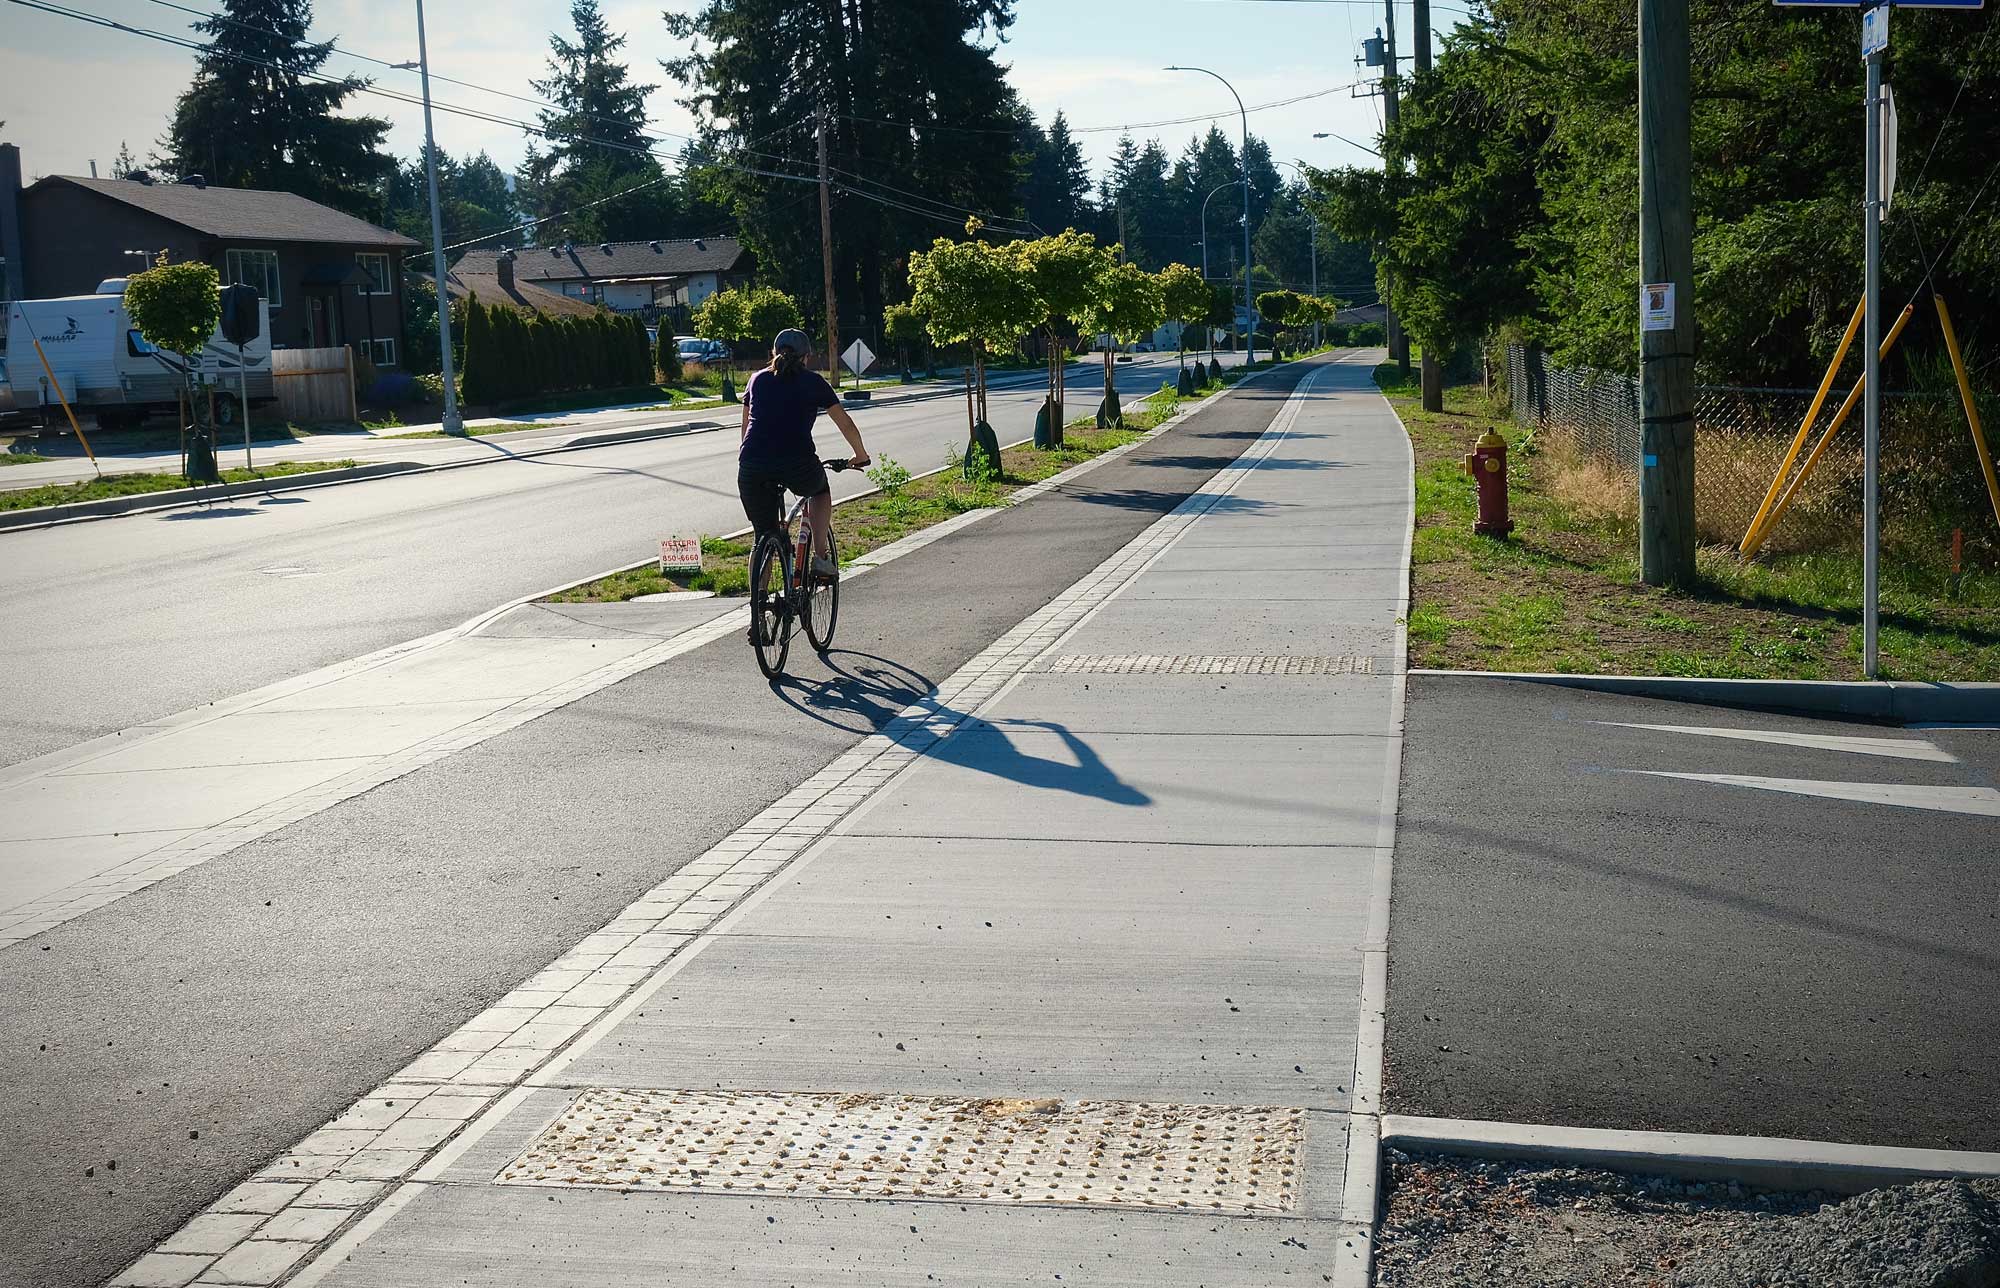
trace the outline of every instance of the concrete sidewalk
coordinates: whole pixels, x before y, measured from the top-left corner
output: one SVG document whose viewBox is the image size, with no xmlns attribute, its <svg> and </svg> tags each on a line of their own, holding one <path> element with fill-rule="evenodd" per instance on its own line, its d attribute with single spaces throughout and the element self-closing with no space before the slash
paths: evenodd
<svg viewBox="0 0 2000 1288">
<path fill-rule="evenodd" d="M 1410 490 L 1407 441 L 1360 361 L 1318 369 L 1238 462 L 891 721 L 435 1047 L 113 1281 L 122 1284 L 295 1284 L 986 1283 L 1023 1278 L 1109 1283 L 1265 1284 L 1287 1274 L 1363 1282 L 1372 1220 L 1386 901 L 1399 766 Z"/>
</svg>

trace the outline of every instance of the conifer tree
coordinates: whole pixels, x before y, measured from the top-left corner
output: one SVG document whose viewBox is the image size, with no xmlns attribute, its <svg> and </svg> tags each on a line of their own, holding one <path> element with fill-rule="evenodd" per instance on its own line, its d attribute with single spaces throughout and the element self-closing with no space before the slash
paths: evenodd
<svg viewBox="0 0 2000 1288">
<path fill-rule="evenodd" d="M 182 175 L 199 173 L 212 185 L 290 191 L 367 219 L 380 218 L 381 189 L 395 162 L 380 149 L 389 122 L 376 117 L 341 114 L 346 101 L 369 82 L 352 76 L 329 81 L 317 78 L 332 51 L 332 41 L 313 43 L 304 38 L 313 18 L 310 0 L 226 0 L 221 12 L 192 24 L 209 41 L 197 57 L 194 81 L 180 97 L 161 147 L 170 166 Z"/>
</svg>

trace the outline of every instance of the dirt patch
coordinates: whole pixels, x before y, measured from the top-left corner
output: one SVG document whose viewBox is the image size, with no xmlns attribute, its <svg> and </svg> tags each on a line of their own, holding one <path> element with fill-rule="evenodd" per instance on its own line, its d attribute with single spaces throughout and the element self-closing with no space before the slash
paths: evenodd
<svg viewBox="0 0 2000 1288">
<path fill-rule="evenodd" d="M 1699 1182 L 1457 1158 L 1413 1158 L 1393 1149 L 1386 1154 L 1387 1211 L 1377 1239 L 1377 1288 L 1485 1288 L 1493 1284 L 1531 1284 L 1544 1288 L 1869 1288 L 1988 1288 L 2000 1281 L 2000 1181 L 1933 1181 L 1879 1190 L 1843 1200 L 1828 1194 L 1761 1191 L 1729 1182 Z"/>
</svg>

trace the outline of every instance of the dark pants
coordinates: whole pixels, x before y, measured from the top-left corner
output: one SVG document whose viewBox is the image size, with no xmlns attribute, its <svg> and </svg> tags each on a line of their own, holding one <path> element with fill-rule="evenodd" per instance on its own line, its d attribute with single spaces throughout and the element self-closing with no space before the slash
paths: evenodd
<svg viewBox="0 0 2000 1288">
<path fill-rule="evenodd" d="M 787 490 L 805 499 L 828 493 L 830 489 L 826 471 L 820 461 L 812 457 L 802 457 L 794 461 L 778 462 L 740 462 L 738 475 L 739 496 L 747 518 L 759 534 L 778 531 L 784 520 L 784 495 Z"/>
</svg>

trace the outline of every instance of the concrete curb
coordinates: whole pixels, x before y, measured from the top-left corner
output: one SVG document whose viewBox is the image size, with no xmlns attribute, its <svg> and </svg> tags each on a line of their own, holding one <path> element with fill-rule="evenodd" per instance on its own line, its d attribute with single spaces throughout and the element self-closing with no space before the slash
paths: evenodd
<svg viewBox="0 0 2000 1288">
<path fill-rule="evenodd" d="M 1909 681 L 1831 681 L 1728 679 L 1618 675 L 1584 675 L 1419 669 L 1409 672 L 1414 676 L 1494 679 L 1545 684 L 1683 702 L 1898 723 L 2000 722 L 2000 683 L 1929 683 Z"/>
<path fill-rule="evenodd" d="M 144 511 L 224 501 L 237 494 L 271 494 L 434 468 L 411 462 L 380 462 L 237 483 L 183 488 L 50 506 L 0 512 L 0 530 L 45 526 Z"/>
<path fill-rule="evenodd" d="M 720 430 L 723 426 L 720 422 L 695 421 L 669 426 L 606 431 L 582 434 L 565 440 L 558 450 L 568 450 L 617 444 Z"/>
<path fill-rule="evenodd" d="M 1409 1153 L 1462 1155 L 1482 1158 L 1559 1163 L 1619 1172 L 1702 1180 L 1733 1180 L 1770 1189 L 1819 1190 L 1849 1194 L 1920 1179 L 1944 1177 L 1970 1178 L 2000 1175 L 2000 1153 L 1874 1146 L 1779 1138 L 1567 1127 L 1387 1114 L 1382 1117 L 1381 1146 Z"/>
</svg>

